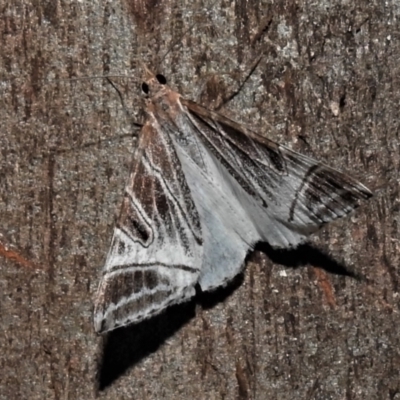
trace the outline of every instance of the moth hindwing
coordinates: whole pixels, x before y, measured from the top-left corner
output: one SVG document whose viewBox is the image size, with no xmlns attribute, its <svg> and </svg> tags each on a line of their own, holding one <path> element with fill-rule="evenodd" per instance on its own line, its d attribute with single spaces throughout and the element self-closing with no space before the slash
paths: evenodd
<svg viewBox="0 0 400 400">
<path fill-rule="evenodd" d="M 304 156 L 277 144 L 245 128 L 220 114 L 184 99 L 165 84 L 165 78 L 147 73 L 143 89 L 149 93 L 146 102 L 147 120 L 141 131 L 117 224 L 95 301 L 94 324 L 96 332 L 106 332 L 133 322 L 138 322 L 159 313 L 168 306 L 187 300 L 195 294 L 194 286 L 198 283 L 203 291 L 210 290 L 226 283 L 241 271 L 246 254 L 261 240 L 276 248 L 287 248 L 296 246 L 326 223 L 347 214 L 357 207 L 359 200 L 369 198 L 372 194 L 367 188 L 356 180 L 311 158 Z"/>
</svg>

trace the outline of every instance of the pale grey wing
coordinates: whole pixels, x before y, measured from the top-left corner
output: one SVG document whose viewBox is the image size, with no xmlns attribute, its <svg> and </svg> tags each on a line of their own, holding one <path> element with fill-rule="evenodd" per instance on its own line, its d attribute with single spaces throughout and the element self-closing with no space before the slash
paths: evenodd
<svg viewBox="0 0 400 400">
<path fill-rule="evenodd" d="M 195 294 L 194 287 L 198 280 L 202 254 L 202 235 L 199 215 L 194 204 L 178 158 L 168 135 L 163 132 L 156 123 L 155 127 L 149 123 L 142 128 L 137 151 L 134 156 L 132 171 L 126 188 L 120 214 L 95 301 L 94 324 L 96 332 L 105 332 L 130 323 L 142 320 L 158 313 L 170 305 L 184 301 Z"/>
<path fill-rule="evenodd" d="M 311 233 L 319 229 L 323 224 L 345 215 L 358 206 L 359 200 L 369 198 L 372 194 L 364 185 L 352 178 L 311 158 L 302 155 L 242 128 L 236 123 L 216 113 L 211 112 L 194 103 L 185 101 L 189 114 L 201 140 L 228 171 L 229 173 L 258 205 L 249 208 L 249 213 L 262 239 L 275 247 L 286 247 L 298 245 Z"/>
</svg>

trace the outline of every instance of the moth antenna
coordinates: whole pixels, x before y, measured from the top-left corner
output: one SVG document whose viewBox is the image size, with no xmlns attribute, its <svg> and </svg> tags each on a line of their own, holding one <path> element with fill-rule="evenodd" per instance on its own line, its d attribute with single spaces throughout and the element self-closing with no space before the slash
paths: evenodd
<svg viewBox="0 0 400 400">
<path fill-rule="evenodd" d="M 102 75 L 98 76 L 94 76 L 80 77 L 70 78 L 50 79 L 45 79 L 42 81 L 46 83 L 59 82 L 70 82 L 86 80 L 102 79 L 113 78 L 129 78 L 129 76 L 125 75 Z"/>
<path fill-rule="evenodd" d="M 248 73 L 240 84 L 238 88 L 230 94 L 227 98 L 223 99 L 223 100 L 220 105 L 218 105 L 215 109 L 216 111 L 235 98 L 241 91 L 251 76 L 257 68 L 263 56 L 264 55 L 260 55 L 255 61 L 251 67 Z"/>
<path fill-rule="evenodd" d="M 137 127 L 141 128 L 143 125 L 133 120 L 131 116 L 128 112 L 122 95 L 119 89 L 109 77 L 106 77 L 106 79 L 110 84 L 116 91 L 119 97 L 123 108 L 128 120 L 130 120 L 131 124 Z"/>
<path fill-rule="evenodd" d="M 173 42 L 172 43 L 169 48 L 164 54 L 161 58 L 158 64 L 157 69 L 158 69 L 160 65 L 162 65 L 163 62 L 167 56 L 174 48 L 176 44 L 182 45 L 182 39 L 188 31 L 189 32 L 195 25 L 195 23 L 193 23 L 184 31 L 180 38 L 176 40 Z"/>
</svg>

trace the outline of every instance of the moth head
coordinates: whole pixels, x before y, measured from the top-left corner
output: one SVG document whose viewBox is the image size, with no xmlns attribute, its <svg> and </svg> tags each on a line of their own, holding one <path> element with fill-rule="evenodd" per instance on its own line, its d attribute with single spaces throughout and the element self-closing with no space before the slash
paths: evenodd
<svg viewBox="0 0 400 400">
<path fill-rule="evenodd" d="M 155 75 L 145 67 L 144 68 L 145 73 L 142 84 L 142 90 L 145 95 L 149 97 L 153 97 L 154 96 L 161 91 L 161 93 L 167 82 L 165 77 L 163 75 L 159 74 Z"/>
</svg>

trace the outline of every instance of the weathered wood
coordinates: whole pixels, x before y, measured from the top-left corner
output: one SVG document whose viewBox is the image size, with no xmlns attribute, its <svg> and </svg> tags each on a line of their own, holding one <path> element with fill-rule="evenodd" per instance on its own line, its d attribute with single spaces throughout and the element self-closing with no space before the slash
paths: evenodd
<svg viewBox="0 0 400 400">
<path fill-rule="evenodd" d="M 1 288 L 0 399 L 61 399 L 120 398 L 169 399 L 396 399 L 400 398 L 399 269 L 400 240 L 399 147 L 400 62 L 399 27 L 400 10 L 396 2 L 353 2 L 189 1 L 132 1 L 97 4 L 90 2 L 0 2 L 1 51 L 0 56 L 0 280 Z M 108 247 L 135 141 L 131 134 L 135 132 L 114 89 L 104 80 L 93 76 L 128 75 L 130 79 L 114 78 L 135 121 L 141 120 L 139 61 L 166 75 L 171 85 L 187 97 L 215 107 L 239 87 L 257 56 L 263 54 L 259 65 L 233 99 L 221 111 L 278 141 L 351 173 L 376 192 L 374 197 L 349 218 L 332 224 L 296 251 L 277 253 L 264 246 L 250 256 L 245 273 L 233 285 L 211 294 L 201 294 L 190 304 L 174 307 L 158 317 L 100 339 L 92 329 L 92 300 Z"/>
</svg>

